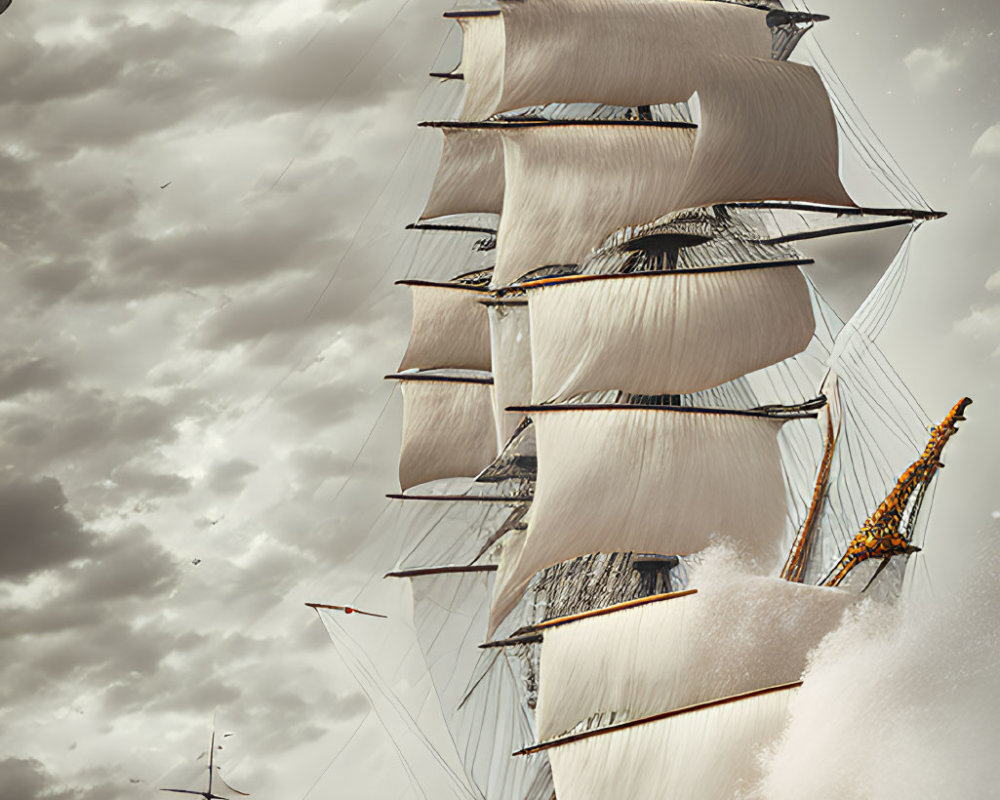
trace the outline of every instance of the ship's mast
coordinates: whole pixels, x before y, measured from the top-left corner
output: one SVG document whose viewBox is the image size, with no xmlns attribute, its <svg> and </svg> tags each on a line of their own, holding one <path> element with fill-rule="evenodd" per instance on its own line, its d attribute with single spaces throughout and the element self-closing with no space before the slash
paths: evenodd
<svg viewBox="0 0 1000 800">
<path fill-rule="evenodd" d="M 810 648 L 835 625 L 852 594 L 807 585 L 850 530 L 869 491 L 858 476 L 891 483 L 896 466 L 871 439 L 877 425 L 896 425 L 906 448 L 912 446 L 912 418 L 885 420 L 882 387 L 871 379 L 876 322 L 888 313 L 901 250 L 918 223 L 943 216 L 938 210 L 858 203 L 840 180 L 839 99 L 831 97 L 817 69 L 789 60 L 795 47 L 824 15 L 784 10 L 778 2 L 625 3 L 618 0 L 530 0 L 444 14 L 463 28 L 461 66 L 431 77 L 463 81 L 466 93 L 457 119 L 422 123 L 443 138 L 441 162 L 425 210 L 409 228 L 429 237 L 486 234 L 472 249 L 496 255 L 494 268 L 404 281 L 414 297 L 413 333 L 398 373 L 405 401 L 398 498 L 406 508 L 440 506 L 442 517 L 482 511 L 481 521 L 387 574 L 411 580 L 427 662 L 437 665 L 459 632 L 459 616 L 498 634 L 480 653 L 449 652 L 461 669 L 433 676 L 452 735 L 483 742 L 480 715 L 521 693 L 499 741 L 505 746 L 538 723 L 541 740 L 520 753 L 550 752 L 559 796 L 571 800 L 588 765 L 639 752 L 666 754 L 683 767 L 663 769 L 652 755 L 630 773 L 627 796 L 682 796 L 687 765 L 725 791 L 755 774 L 745 755 L 780 728 Z M 783 576 L 759 577 L 752 590 L 790 611 L 807 608 L 814 627 L 788 626 L 789 663 L 766 663 L 739 687 L 721 680 L 684 690 L 690 672 L 712 673 L 700 636 L 707 628 L 734 653 L 741 643 L 713 627 L 719 617 L 775 627 L 767 605 L 736 604 L 732 587 L 695 592 L 676 591 L 721 536 L 767 569 L 792 541 Z M 842 561 L 830 573 L 834 585 L 859 561 L 914 551 L 914 522 L 941 451 L 930 446 L 867 524 Z M 545 757 L 510 764 L 495 754 L 464 766 L 487 800 L 509 800 L 495 788 L 516 786 L 517 799 L 547 800 L 552 794 Z M 654 639 L 675 658 L 650 665 L 651 686 L 668 674 L 680 687 L 670 701 L 651 689 L 639 699 L 625 690 L 644 683 L 616 653 L 639 659 Z M 890 252 L 841 281 L 863 287 L 853 293 L 835 285 L 852 265 L 835 251 L 840 241 L 887 241 Z M 618 669 L 576 692 L 568 671 L 575 659 Z M 674 746 L 689 739 L 721 757 L 719 770 Z M 831 373 L 839 376 L 844 399 L 814 399 Z M 587 706 L 605 688 L 614 695 L 601 707 Z M 687 102 L 697 92 L 701 116 L 693 121 Z M 766 661 L 765 642 L 746 658 Z M 684 627 L 681 612 L 702 620 Z M 450 480 L 439 492 L 423 487 Z"/>
</svg>

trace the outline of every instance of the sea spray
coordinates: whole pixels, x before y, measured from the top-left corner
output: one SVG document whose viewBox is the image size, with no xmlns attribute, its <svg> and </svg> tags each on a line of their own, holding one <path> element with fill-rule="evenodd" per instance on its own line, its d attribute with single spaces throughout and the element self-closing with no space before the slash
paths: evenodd
<svg viewBox="0 0 1000 800">
<path fill-rule="evenodd" d="M 848 613 L 842 626 L 828 636 L 812 656 L 782 740 L 765 757 L 765 777 L 755 796 L 769 800 L 907 800 L 1000 797 L 1000 584 L 1000 538 L 984 534 L 964 549 L 970 556 L 966 581 L 951 595 L 903 600 L 895 605 L 867 601 Z"/>
</svg>

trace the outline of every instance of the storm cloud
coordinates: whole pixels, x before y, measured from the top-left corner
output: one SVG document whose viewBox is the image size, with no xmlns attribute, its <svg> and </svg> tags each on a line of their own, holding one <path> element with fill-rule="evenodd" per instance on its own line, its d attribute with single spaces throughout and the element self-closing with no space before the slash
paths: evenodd
<svg viewBox="0 0 1000 800">
<path fill-rule="evenodd" d="M 15 2 L 0 18 L 0 287 L 4 322 L 0 374 L 0 786 L 16 800 L 118 800 L 149 796 L 182 766 L 197 780 L 212 724 L 232 733 L 219 755 L 234 783 L 261 797 L 301 797 L 309 790 L 371 796 L 373 773 L 382 797 L 416 797 L 365 698 L 305 602 L 355 602 L 396 609 L 405 590 L 378 579 L 416 535 L 383 494 L 394 488 L 401 409 L 398 390 L 382 381 L 403 353 L 410 298 L 391 282 L 405 276 L 440 279 L 490 261 L 468 241 L 403 232 L 421 209 L 440 147 L 439 132 L 415 128 L 419 119 L 452 117 L 460 89 L 425 77 L 458 63 L 456 26 L 440 18 L 451 2 L 409 3 L 398 0 L 197 0 L 180 6 L 141 0 L 78 0 L 70 4 Z M 1000 283 L 995 262 L 995 197 L 1000 174 L 999 6 L 992 0 L 884 2 L 816 0 L 813 10 L 832 16 L 813 31 L 886 146 L 933 205 L 950 215 L 917 234 L 907 287 L 885 336 L 886 350 L 934 417 L 964 392 L 976 398 L 967 430 L 953 443 L 933 522 L 954 532 L 980 525 L 995 508 L 997 423 L 984 410 L 1000 406 Z M 960 575 L 961 553 L 931 536 L 929 545 Z"/>
</svg>

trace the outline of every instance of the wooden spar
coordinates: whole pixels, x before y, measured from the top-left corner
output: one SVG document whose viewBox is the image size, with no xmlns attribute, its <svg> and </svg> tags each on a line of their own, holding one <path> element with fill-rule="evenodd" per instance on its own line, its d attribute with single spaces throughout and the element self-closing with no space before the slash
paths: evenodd
<svg viewBox="0 0 1000 800">
<path fill-rule="evenodd" d="M 357 613 L 363 615 L 385 619 L 389 618 L 386 615 L 364 611 L 353 607 L 315 603 L 305 603 L 304 605 L 318 611 L 322 609 L 343 611 L 347 614 Z"/>
<path fill-rule="evenodd" d="M 497 571 L 498 565 L 486 564 L 484 565 L 449 566 L 421 568 L 393 571 L 385 574 L 383 578 L 409 578 L 434 575 L 447 574 L 486 573 Z"/>
<path fill-rule="evenodd" d="M 678 716 L 774 693 L 799 688 L 802 684 L 802 680 L 791 683 L 784 684 L 685 707 L 643 718 L 566 736 L 551 740 L 528 747 L 514 753 L 514 756 L 528 755 L 574 742 L 647 724 Z"/>
<path fill-rule="evenodd" d="M 642 278 L 667 275 L 676 277 L 685 275 L 753 270 L 810 265 L 815 263 L 814 259 L 806 258 L 787 259 L 764 262 L 756 262 L 736 263 L 678 270 L 660 270 L 626 273 L 571 275 L 540 279 L 518 284 L 518 288 L 531 289 L 542 288 L 548 286 L 598 280 L 612 280 L 632 278 Z"/>
<path fill-rule="evenodd" d="M 433 288 L 454 289 L 464 291 L 474 292 L 482 294 L 489 293 L 491 290 L 485 287 L 449 282 L 437 282 L 414 279 L 404 279 L 395 281 L 393 285 L 404 286 L 429 287 Z"/>
<path fill-rule="evenodd" d="M 485 10 L 465 10 L 444 12 L 443 17 L 446 19 L 457 19 L 469 17 L 477 17 L 500 16 L 500 9 L 487 9 Z"/>
<path fill-rule="evenodd" d="M 434 231 L 457 232 L 466 232 L 492 234 L 496 234 L 498 229 L 479 226 L 471 226 L 440 224 L 419 223 L 410 223 L 405 226 L 405 230 Z"/>
<path fill-rule="evenodd" d="M 498 16 L 502 13 L 500 9 L 486 9 L 484 10 L 460 10 L 445 12 L 442 16 L 447 19 L 459 19 L 467 17 L 477 17 Z M 753 4 L 747 3 L 748 7 L 754 8 L 760 10 L 770 11 L 774 7 L 764 4 Z M 815 18 L 819 21 L 829 18 L 822 15 L 807 15 Z"/>
<path fill-rule="evenodd" d="M 832 206 L 802 202 L 770 201 L 752 201 L 717 204 L 723 207 L 734 208 L 772 209 L 779 210 L 784 209 L 796 211 L 831 213 L 846 216 L 874 216 L 905 217 L 911 219 L 924 219 L 931 220 L 943 218 L 947 212 L 919 209 L 901 209 L 858 207 L 852 206 Z"/>
<path fill-rule="evenodd" d="M 541 630 L 556 627 L 583 619 L 601 616 L 619 611 L 697 594 L 698 589 L 691 589 L 681 591 L 644 597 L 601 608 L 578 613 L 541 622 L 531 627 L 531 630 Z"/>
<path fill-rule="evenodd" d="M 490 307 L 528 306 L 528 300 L 501 299 L 478 300 L 479 304 Z"/>
<path fill-rule="evenodd" d="M 538 119 L 536 120 L 496 121 L 426 121 L 418 123 L 419 127 L 459 129 L 509 129 L 539 127 L 592 126 L 613 127 L 618 126 L 697 129 L 697 125 L 689 122 L 633 119 L 580 119 L 576 120 L 556 119 Z"/>
<path fill-rule="evenodd" d="M 814 535 L 827 494 L 830 474 L 837 437 L 834 430 L 833 416 L 828 405 L 827 416 L 826 438 L 823 457 L 819 468 L 813 496 L 805 521 L 788 556 L 781 577 L 791 582 L 802 583 L 806 564 L 811 553 Z"/>
<path fill-rule="evenodd" d="M 481 496 L 471 495 L 412 495 L 395 493 L 385 495 L 387 499 L 398 500 L 407 500 L 453 502 L 474 502 L 508 504 L 530 503 L 534 499 L 530 496 L 518 497 L 485 495 Z"/>
<path fill-rule="evenodd" d="M 396 380 L 402 382 L 410 381 L 413 382 L 445 382 L 475 384 L 483 384 L 492 385 L 494 381 L 492 377 L 467 377 L 440 375 L 433 375 L 421 373 L 402 373 L 383 376 L 385 380 Z"/>
<path fill-rule="evenodd" d="M 480 649 L 486 649 L 530 643 L 542 642 L 542 632 L 547 629 L 557 627 L 584 619 L 597 617 L 629 609 L 697 594 L 697 589 L 680 591 L 643 597 L 609 606 L 543 621 L 534 625 L 524 627 L 515 632 L 510 638 L 492 641 L 479 645 Z"/>
<path fill-rule="evenodd" d="M 783 9 L 771 9 L 767 16 L 767 23 L 769 27 L 779 27 L 792 24 L 803 24 L 827 21 L 831 18 L 828 15 L 820 14 L 814 14 L 806 12 L 787 11 Z"/>
<path fill-rule="evenodd" d="M 490 641 L 479 645 L 479 649 L 490 649 L 529 644 L 542 643 L 543 637 L 541 633 L 516 636 L 506 639 Z"/>
<path fill-rule="evenodd" d="M 912 224 L 912 220 L 908 218 L 902 218 L 870 223 L 852 225 L 806 231 L 795 234 L 790 234 L 757 242 L 762 245 L 778 245 L 793 242 L 813 239 L 842 234 L 881 229 Z"/>
<path fill-rule="evenodd" d="M 779 414 L 802 411 L 815 411 L 828 405 L 828 399 L 825 394 L 821 394 L 816 397 L 795 405 L 765 405 L 756 407 L 752 410 L 769 414 Z"/>
<path fill-rule="evenodd" d="M 679 413 L 694 413 L 739 416 L 761 417 L 774 419 L 793 420 L 818 418 L 818 414 L 810 412 L 801 412 L 786 414 L 777 414 L 751 410 L 722 409 L 680 406 L 661 406 L 634 404 L 553 404 L 547 405 L 512 406 L 506 408 L 507 411 L 529 414 L 568 411 L 617 410 L 636 410 L 663 411 Z"/>
</svg>

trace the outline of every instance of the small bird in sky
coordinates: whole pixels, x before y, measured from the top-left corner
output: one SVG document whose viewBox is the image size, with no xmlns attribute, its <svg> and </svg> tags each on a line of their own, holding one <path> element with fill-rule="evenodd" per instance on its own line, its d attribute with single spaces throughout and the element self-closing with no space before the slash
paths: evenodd
<svg viewBox="0 0 1000 800">
<path fill-rule="evenodd" d="M 201 563 L 201 559 L 199 558 L 194 558 L 191 563 L 194 565 L 197 565 Z"/>
<path fill-rule="evenodd" d="M 171 182 L 173 181 L 169 181 L 164 184 L 160 185 L 160 187 L 159 187 L 161 190 L 166 188 L 173 183 Z"/>
</svg>

